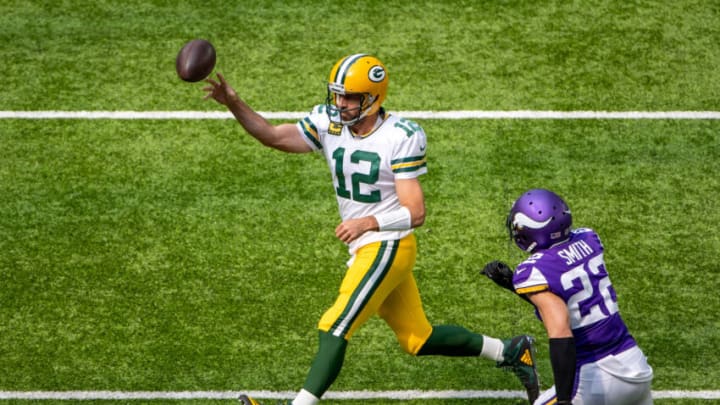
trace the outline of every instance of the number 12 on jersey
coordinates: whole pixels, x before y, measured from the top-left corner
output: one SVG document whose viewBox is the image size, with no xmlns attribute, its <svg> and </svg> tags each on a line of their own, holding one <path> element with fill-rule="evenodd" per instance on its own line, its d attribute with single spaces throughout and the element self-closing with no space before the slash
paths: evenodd
<svg viewBox="0 0 720 405">
<path fill-rule="evenodd" d="M 348 181 L 344 169 L 344 159 L 346 151 L 344 147 L 339 147 L 333 152 L 332 157 L 335 162 L 335 174 L 338 180 L 338 185 L 335 190 L 338 196 L 360 202 L 367 203 L 379 202 L 381 198 L 380 190 L 374 190 L 366 194 L 362 193 L 360 185 L 363 184 L 371 185 L 376 183 L 379 179 L 380 157 L 377 153 L 358 150 L 353 152 L 350 156 L 350 162 L 354 164 L 359 164 L 364 161 L 369 163 L 369 173 L 352 172 L 349 177 L 352 189 L 348 189 Z"/>
</svg>

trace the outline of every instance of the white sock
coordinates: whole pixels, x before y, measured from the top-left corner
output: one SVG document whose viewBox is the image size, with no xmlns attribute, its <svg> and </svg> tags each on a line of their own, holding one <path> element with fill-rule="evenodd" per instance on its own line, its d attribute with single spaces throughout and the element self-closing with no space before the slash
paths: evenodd
<svg viewBox="0 0 720 405">
<path fill-rule="evenodd" d="M 498 361 L 503 361 L 503 353 L 504 345 L 501 339 L 494 338 L 483 335 L 483 346 L 481 351 L 480 356 L 493 360 Z"/>
<path fill-rule="evenodd" d="M 319 398 L 315 397 L 313 394 L 303 388 L 298 394 L 294 400 L 292 401 L 292 405 L 315 405 L 319 402 Z"/>
</svg>

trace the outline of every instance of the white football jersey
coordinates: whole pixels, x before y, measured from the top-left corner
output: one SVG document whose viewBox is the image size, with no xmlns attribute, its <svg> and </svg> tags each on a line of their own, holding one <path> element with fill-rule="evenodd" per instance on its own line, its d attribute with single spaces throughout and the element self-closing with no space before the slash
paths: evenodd
<svg viewBox="0 0 720 405">
<path fill-rule="evenodd" d="M 426 161 L 426 135 L 418 123 L 380 111 L 381 123 L 372 133 L 361 137 L 353 135 L 348 127 L 331 122 L 328 117 L 325 104 L 314 107 L 312 112 L 296 124 L 306 142 L 315 150 L 323 153 L 330 169 L 339 207 L 340 215 L 343 220 L 373 215 L 398 209 L 400 205 L 395 188 L 394 179 L 408 179 L 417 177 L 427 172 Z M 352 255 L 360 247 L 369 243 L 384 240 L 400 239 L 413 231 L 410 230 L 401 231 L 367 232 L 348 246 Z"/>
</svg>

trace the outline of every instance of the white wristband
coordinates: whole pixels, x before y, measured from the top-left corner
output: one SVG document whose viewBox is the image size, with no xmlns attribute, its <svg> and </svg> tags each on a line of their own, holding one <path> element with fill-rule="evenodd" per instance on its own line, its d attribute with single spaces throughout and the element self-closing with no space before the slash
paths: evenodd
<svg viewBox="0 0 720 405">
<path fill-rule="evenodd" d="M 377 221 L 379 231 L 398 231 L 411 229 L 412 225 L 411 214 L 408 208 L 401 206 L 400 208 L 379 214 L 374 215 Z"/>
</svg>

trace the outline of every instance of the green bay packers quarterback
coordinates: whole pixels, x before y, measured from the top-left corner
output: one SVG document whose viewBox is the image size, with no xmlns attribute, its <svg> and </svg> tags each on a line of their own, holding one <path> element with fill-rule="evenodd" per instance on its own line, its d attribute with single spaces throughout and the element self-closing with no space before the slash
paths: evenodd
<svg viewBox="0 0 720 405">
<path fill-rule="evenodd" d="M 330 70 L 326 102 L 314 107 L 310 113 L 298 122 L 272 125 L 243 101 L 219 72 L 216 79 L 207 79 L 206 97 L 226 106 L 246 131 L 265 146 L 291 153 L 323 153 L 331 172 L 341 219 L 335 230 L 336 238 L 348 245 L 350 257 L 336 300 L 319 320 L 319 348 L 302 389 L 292 401 L 293 405 L 316 404 L 338 376 L 345 356 L 346 347 L 354 332 L 373 315 L 379 315 L 392 328 L 402 349 L 412 355 L 480 356 L 496 361 L 498 366 L 511 370 L 521 379 L 531 402 L 539 395 L 538 379 L 534 363 L 535 348 L 531 336 L 521 335 L 503 340 L 471 332 L 461 326 L 433 325 L 427 320 L 413 273 L 417 247 L 413 229 L 424 224 L 425 216 L 425 200 L 419 177 L 427 172 L 426 157 L 427 140 L 424 131 L 416 122 L 388 113 L 382 106 L 387 94 L 389 78 L 386 68 L 378 58 L 365 54 L 353 54 L 340 59 Z M 259 404 L 254 399 L 242 394 L 240 400 L 244 405 Z"/>
</svg>

